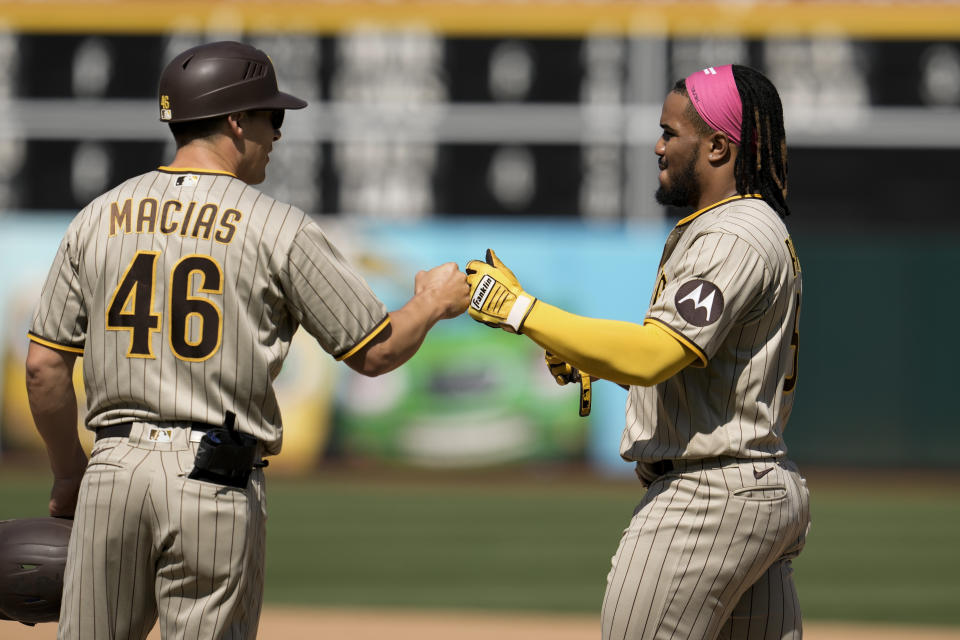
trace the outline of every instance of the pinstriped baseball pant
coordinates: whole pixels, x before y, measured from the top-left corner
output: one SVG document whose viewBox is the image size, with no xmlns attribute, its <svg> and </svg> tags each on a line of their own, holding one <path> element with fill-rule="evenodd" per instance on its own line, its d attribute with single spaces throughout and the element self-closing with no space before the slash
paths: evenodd
<svg viewBox="0 0 960 640">
<path fill-rule="evenodd" d="M 135 423 L 129 438 L 105 438 L 97 441 L 82 481 L 64 577 L 65 586 L 57 640 L 143 640 L 158 620 L 163 640 L 255 639 L 261 607 L 265 542 L 265 509 L 263 472 L 255 470 L 245 490 L 188 479 L 197 445 L 188 442 L 189 429 L 173 429 L 170 443 L 149 440 L 149 425 Z"/>
<path fill-rule="evenodd" d="M 802 638 L 801 615 L 790 562 L 803 548 L 809 525 L 809 497 L 805 482 L 791 462 L 755 462 L 724 459 L 723 465 L 696 462 L 680 463 L 677 469 L 655 480 L 638 506 L 614 556 L 602 609 L 602 640 L 775 640 L 793 640 Z"/>
</svg>

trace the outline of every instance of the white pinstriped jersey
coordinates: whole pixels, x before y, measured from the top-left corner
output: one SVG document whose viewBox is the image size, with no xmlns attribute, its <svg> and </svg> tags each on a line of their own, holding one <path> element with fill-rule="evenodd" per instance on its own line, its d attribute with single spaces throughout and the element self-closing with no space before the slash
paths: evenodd
<svg viewBox="0 0 960 640">
<path fill-rule="evenodd" d="M 621 455 L 628 460 L 651 462 L 663 459 L 692 459 L 724 455 L 739 458 L 765 458 L 786 455 L 783 433 L 792 408 L 796 371 L 801 283 L 800 267 L 785 225 L 776 212 L 760 198 L 737 196 L 712 205 L 681 220 L 667 240 L 654 293 L 645 321 L 666 330 L 694 351 L 700 360 L 664 382 L 652 387 L 631 386 L 626 409 L 626 425 L 621 444 Z"/>
<path fill-rule="evenodd" d="M 279 453 L 282 435 L 281 418 L 272 383 L 279 372 L 295 331 L 302 324 L 329 353 L 341 360 L 358 350 L 390 322 L 386 308 L 304 211 L 277 201 L 227 173 L 161 168 L 126 181 L 87 205 L 70 224 L 42 291 L 29 335 L 37 343 L 82 354 L 88 408 L 86 423 L 92 428 L 125 421 L 191 421 L 220 424 L 227 409 L 237 414 L 237 428 L 258 438 L 270 454 Z"/>
</svg>

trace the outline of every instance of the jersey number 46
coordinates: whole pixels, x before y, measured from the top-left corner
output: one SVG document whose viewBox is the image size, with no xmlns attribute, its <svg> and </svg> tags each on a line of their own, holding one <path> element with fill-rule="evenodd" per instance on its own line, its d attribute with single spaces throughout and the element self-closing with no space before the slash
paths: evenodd
<svg viewBox="0 0 960 640">
<path fill-rule="evenodd" d="M 171 351 L 180 359 L 188 361 L 202 361 L 208 359 L 219 349 L 222 331 L 222 314 L 220 309 L 209 297 L 197 297 L 196 293 L 223 295 L 223 276 L 221 266 L 210 256 L 194 254 L 185 256 L 174 265 L 169 275 L 168 298 L 165 308 L 169 327 L 168 335 Z M 159 252 L 141 251 L 134 256 L 114 292 L 106 311 L 106 330 L 130 332 L 130 341 L 127 358 L 155 358 L 152 347 L 152 334 L 162 329 L 163 315 L 154 311 L 156 269 Z M 199 276 L 199 287 L 193 288 L 195 276 Z"/>
</svg>

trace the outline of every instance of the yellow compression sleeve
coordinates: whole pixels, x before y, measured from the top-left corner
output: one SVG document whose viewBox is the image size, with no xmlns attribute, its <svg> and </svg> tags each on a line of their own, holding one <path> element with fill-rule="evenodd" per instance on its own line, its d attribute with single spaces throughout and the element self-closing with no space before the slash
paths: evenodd
<svg viewBox="0 0 960 640">
<path fill-rule="evenodd" d="M 582 371 L 621 384 L 649 386 L 665 381 L 698 359 L 697 354 L 665 330 L 653 324 L 641 325 L 620 321 L 589 318 L 572 314 L 538 300 L 524 323 L 522 331 L 536 343 Z"/>
</svg>

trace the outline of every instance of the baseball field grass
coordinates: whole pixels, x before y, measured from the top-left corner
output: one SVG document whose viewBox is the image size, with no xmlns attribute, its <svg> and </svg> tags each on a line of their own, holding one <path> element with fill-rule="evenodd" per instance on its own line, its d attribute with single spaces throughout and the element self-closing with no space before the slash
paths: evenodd
<svg viewBox="0 0 960 640">
<path fill-rule="evenodd" d="M 636 483 L 552 470 L 538 473 L 476 474 L 377 473 L 358 469 L 322 472 L 310 479 L 269 478 L 267 604 L 308 606 L 590 613 L 598 612 L 610 557 L 641 493 Z M 816 620 L 960 626 L 960 550 L 960 476 L 878 473 L 845 475 L 808 473 L 812 496 L 813 525 L 806 549 L 793 565 L 806 620 Z M 0 465 L 0 518 L 44 515 L 48 483 L 47 473 Z"/>
</svg>

